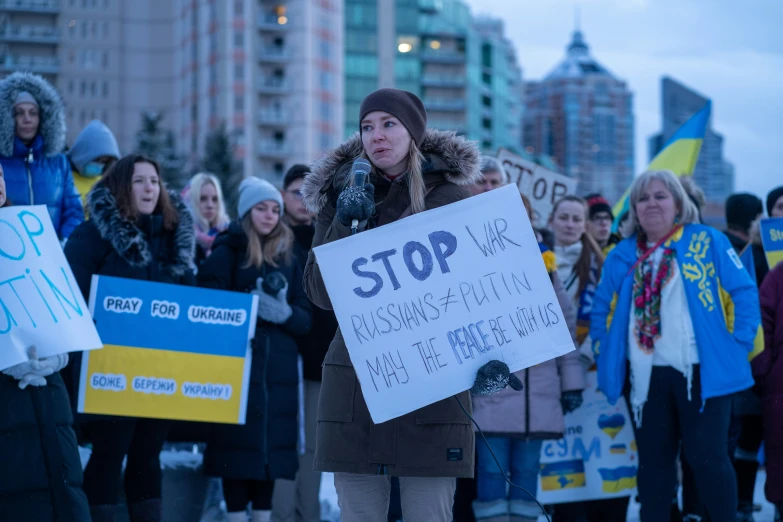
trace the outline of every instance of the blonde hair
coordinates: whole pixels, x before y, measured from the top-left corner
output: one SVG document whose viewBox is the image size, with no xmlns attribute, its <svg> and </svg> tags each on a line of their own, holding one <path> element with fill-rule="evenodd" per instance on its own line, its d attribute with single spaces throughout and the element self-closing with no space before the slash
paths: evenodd
<svg viewBox="0 0 783 522">
<path fill-rule="evenodd" d="M 241 221 L 242 227 L 248 239 L 247 258 L 243 268 L 253 267 L 260 269 L 264 263 L 277 267 L 280 260 L 286 264 L 290 262 L 294 238 L 293 232 L 283 221 L 281 217 L 273 230 L 267 235 L 262 237 L 253 226 L 252 219 L 252 212 L 248 212 Z"/>
<path fill-rule="evenodd" d="M 659 180 L 672 195 L 676 206 L 679 210 L 677 222 L 681 224 L 690 224 L 699 222 L 699 215 L 697 207 L 690 199 L 679 178 L 672 172 L 668 170 L 657 170 L 655 171 L 647 171 L 635 179 L 630 189 L 629 204 L 629 218 L 632 227 L 631 234 L 642 231 L 638 219 L 635 208 L 638 201 L 642 195 L 653 181 Z"/>
<path fill-rule="evenodd" d="M 224 226 L 229 222 L 229 218 L 226 213 L 224 200 L 221 185 L 219 180 L 215 175 L 210 173 L 201 172 L 194 175 L 189 182 L 189 201 L 192 213 L 195 219 L 204 231 L 212 227 L 201 215 L 199 211 L 199 206 L 202 188 L 208 184 L 212 184 L 215 188 L 218 200 L 216 218 L 216 225 L 219 229 Z"/>
<path fill-rule="evenodd" d="M 407 162 L 407 173 L 412 215 L 426 210 L 425 196 L 426 188 L 423 178 L 422 167 L 424 160 L 423 156 L 415 142 L 411 140 Z M 361 156 L 369 161 L 372 166 L 374 172 L 377 174 L 379 170 L 372 162 L 366 152 L 363 150 Z M 345 183 L 347 184 L 351 182 L 347 177 Z"/>
</svg>

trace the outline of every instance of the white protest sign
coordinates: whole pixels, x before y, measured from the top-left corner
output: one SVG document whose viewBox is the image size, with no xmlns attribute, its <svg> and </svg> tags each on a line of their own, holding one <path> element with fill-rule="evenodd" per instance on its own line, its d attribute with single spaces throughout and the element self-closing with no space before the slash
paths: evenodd
<svg viewBox="0 0 783 522">
<path fill-rule="evenodd" d="M 95 349 L 103 346 L 95 328 L 90 313 L 63 253 L 46 206 L 13 206 L 0 209 L 0 370 L 28 360 L 27 349 L 34 344 L 40 358 L 67 352 Z"/>
<path fill-rule="evenodd" d="M 597 390 L 597 378 L 595 370 L 587 374 L 587 387 L 583 393 L 584 402 L 580 408 L 565 416 L 566 433 L 563 439 L 555 441 L 545 441 L 542 447 L 540 481 L 538 500 L 544 504 L 552 504 L 629 496 L 636 494 L 636 479 L 638 467 L 638 454 L 629 412 L 625 401 L 622 397 L 614 406 L 610 405 L 605 395 Z"/>
<path fill-rule="evenodd" d="M 540 251 L 516 187 L 509 186 L 315 248 L 315 254 L 373 422 L 382 423 L 471 388 L 478 368 L 494 358 L 506 362 L 513 372 L 573 351 L 574 346 L 542 259 Z"/>
<path fill-rule="evenodd" d="M 565 195 L 576 193 L 577 180 L 554 172 L 514 154 L 507 150 L 501 148 L 498 153 L 498 158 L 509 176 L 510 182 L 516 185 L 520 192 L 529 198 L 533 209 L 533 218 L 535 226 L 544 226 L 549 218 L 555 203 Z"/>
</svg>

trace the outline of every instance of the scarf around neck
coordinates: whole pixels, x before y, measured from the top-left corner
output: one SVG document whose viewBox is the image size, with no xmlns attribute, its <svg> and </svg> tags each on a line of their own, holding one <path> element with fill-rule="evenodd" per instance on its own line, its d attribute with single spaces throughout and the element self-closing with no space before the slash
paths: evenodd
<svg viewBox="0 0 783 522">
<path fill-rule="evenodd" d="M 641 350 L 647 354 L 653 353 L 655 341 L 661 337 L 661 291 L 672 274 L 673 262 L 675 258 L 675 250 L 670 247 L 664 247 L 663 255 L 659 265 L 656 270 L 653 252 L 648 255 L 648 250 L 655 250 L 662 245 L 647 246 L 645 235 L 638 233 L 636 248 L 638 258 L 647 257 L 634 268 L 633 280 L 634 330 L 634 335 Z"/>
</svg>

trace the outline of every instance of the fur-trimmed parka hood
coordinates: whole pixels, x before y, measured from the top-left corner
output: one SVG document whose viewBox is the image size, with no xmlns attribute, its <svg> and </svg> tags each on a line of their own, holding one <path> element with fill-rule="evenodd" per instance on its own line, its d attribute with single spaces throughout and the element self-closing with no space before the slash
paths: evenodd
<svg viewBox="0 0 783 522">
<path fill-rule="evenodd" d="M 425 159 L 422 170 L 425 175 L 428 171 L 438 170 L 442 172 L 446 180 L 457 185 L 471 185 L 480 179 L 480 153 L 475 143 L 457 135 L 452 131 L 441 131 L 427 128 L 420 149 Z M 352 162 L 363 153 L 363 147 L 360 134 L 356 133 L 335 149 L 327 153 L 311 167 L 311 173 L 304 179 L 302 190 L 304 203 L 311 212 L 318 212 L 326 202 L 331 189 L 340 185 L 350 169 Z"/>
<path fill-rule="evenodd" d="M 9 157 L 13 155 L 15 131 L 14 103 L 19 93 L 25 91 L 30 93 L 38 103 L 40 114 L 39 134 L 43 140 L 43 154 L 48 157 L 61 153 L 65 147 L 66 127 L 63 103 L 58 91 L 41 76 L 24 72 L 16 72 L 0 81 L 0 156 Z"/>
<path fill-rule="evenodd" d="M 95 225 L 102 238 L 110 243 L 119 256 L 130 265 L 134 267 L 144 267 L 152 262 L 152 254 L 144 234 L 134 222 L 122 216 L 117 207 L 115 199 L 108 189 L 99 182 L 88 194 L 87 201 L 90 219 Z M 173 235 L 173 255 L 162 262 L 164 269 L 174 276 L 181 276 L 194 268 L 195 239 L 193 219 L 186 206 L 174 191 L 168 191 L 171 202 L 178 214 L 178 223 Z"/>
</svg>

